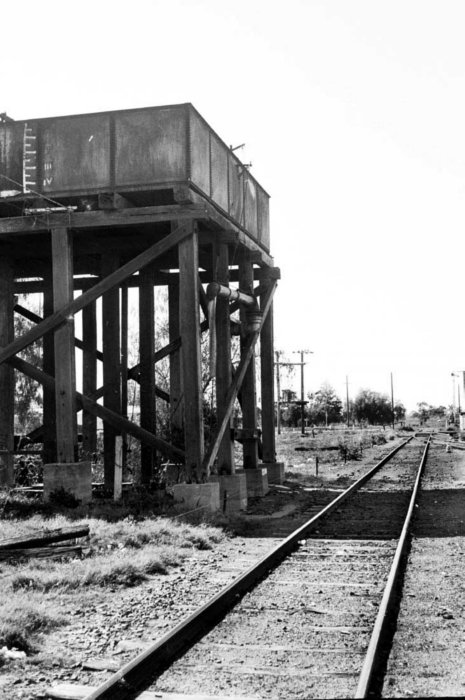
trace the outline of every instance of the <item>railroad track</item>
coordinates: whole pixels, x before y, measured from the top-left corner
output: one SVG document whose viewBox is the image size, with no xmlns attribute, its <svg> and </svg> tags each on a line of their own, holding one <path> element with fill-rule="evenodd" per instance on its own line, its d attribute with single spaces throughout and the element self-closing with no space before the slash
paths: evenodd
<svg viewBox="0 0 465 700">
<path fill-rule="evenodd" d="M 289 698 L 358 697 L 379 696 L 396 606 L 396 588 L 401 578 L 411 519 L 430 441 L 410 438 L 392 451 L 360 479 L 284 540 L 263 558 L 175 628 L 122 668 L 100 686 L 89 690 L 85 700 L 173 697 L 178 694 L 207 697 Z M 389 475 L 399 471 L 402 467 L 401 490 L 393 492 L 394 478 Z"/>
</svg>

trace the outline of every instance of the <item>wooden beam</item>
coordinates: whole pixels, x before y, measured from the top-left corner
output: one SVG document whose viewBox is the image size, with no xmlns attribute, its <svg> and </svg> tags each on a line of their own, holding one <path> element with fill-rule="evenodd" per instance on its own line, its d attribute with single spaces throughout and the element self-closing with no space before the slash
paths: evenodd
<svg viewBox="0 0 465 700">
<path fill-rule="evenodd" d="M 117 430 L 124 431 L 133 436 L 141 442 L 150 445 L 161 452 L 169 458 L 179 462 L 184 462 L 185 454 L 183 451 L 173 446 L 132 422 L 108 409 L 89 398 L 84 396 L 78 392 L 75 392 L 76 402 L 79 408 L 91 412 L 96 416 L 105 422 L 111 425 Z M 54 378 L 18 357 L 12 357 L 7 361 L 10 365 L 39 382 L 50 389 L 54 391 L 56 383 Z"/>
<path fill-rule="evenodd" d="M 186 469 L 188 478 L 195 478 L 199 481 L 203 479 L 202 466 L 204 447 L 204 436 L 201 375 L 200 332 L 198 278 L 198 242 L 196 230 L 192 224 L 190 237 L 182 241 L 178 247 L 180 278 L 179 306 L 180 310 L 180 330 L 182 341 L 181 356 L 182 378 L 184 397 L 184 429 L 186 460 Z"/>
<path fill-rule="evenodd" d="M 273 307 L 272 304 L 266 318 L 262 324 L 260 335 L 260 358 L 261 392 L 261 418 L 263 451 L 262 460 L 266 463 L 274 463 L 276 459 L 275 426 L 274 387 L 274 354 L 273 331 Z M 260 304 L 263 305 L 263 297 Z"/>
<path fill-rule="evenodd" d="M 241 389 L 242 407 L 242 427 L 246 434 L 252 436 L 256 434 L 257 425 L 256 406 L 256 371 L 254 357 L 252 359 L 245 374 Z M 242 290 L 248 294 L 253 295 L 253 264 L 251 263 L 247 253 L 243 253 L 240 261 L 239 268 L 240 280 L 239 285 Z M 256 437 L 251 437 L 243 440 L 243 464 L 244 468 L 256 468 L 258 461 L 258 446 Z M 240 316 L 243 332 L 240 339 L 241 355 L 245 352 L 248 346 L 246 333 L 247 323 L 247 311 L 242 305 L 240 311 Z"/>
<path fill-rule="evenodd" d="M 249 335 L 246 346 L 243 351 L 239 365 L 236 371 L 225 401 L 225 413 L 217 429 L 216 435 L 212 440 L 204 459 L 203 466 L 203 473 L 209 473 L 217 456 L 219 445 L 226 429 L 228 427 L 235 401 L 241 388 L 244 377 L 251 360 L 254 354 L 254 349 L 259 336 L 260 330 L 257 330 Z M 266 318 L 270 308 L 277 282 L 273 281 L 262 307 L 262 323 Z"/>
<path fill-rule="evenodd" d="M 76 458 L 77 444 L 77 427 L 75 405 L 75 390 L 76 382 L 75 369 L 74 318 L 69 318 L 56 330 L 54 338 L 55 366 L 55 375 L 56 385 L 55 390 L 57 461 L 65 463 L 74 462 Z M 55 313 L 73 301 L 73 267 L 72 232 L 67 228 L 57 228 L 51 230 L 53 281 L 53 303 Z"/>
<path fill-rule="evenodd" d="M 45 318 L 35 313 L 19 304 L 15 304 L 14 311 L 18 313 L 29 320 L 37 324 L 43 321 Z M 75 347 L 84 351 L 85 349 L 85 343 L 76 337 L 74 340 Z M 95 349 L 95 358 L 103 362 L 103 353 L 96 348 Z"/>
<path fill-rule="evenodd" d="M 14 294 L 22 294 L 43 293 L 43 281 L 39 280 L 23 280 L 14 282 Z M 74 291 L 86 291 L 100 281 L 100 277 L 74 277 Z M 178 277 L 178 273 L 169 273 L 158 270 L 155 282 L 155 286 L 166 286 L 175 283 Z M 139 286 L 139 278 L 137 274 L 126 280 L 127 287 L 136 288 Z M 200 271 L 199 276 L 201 283 L 207 284 L 211 279 L 211 275 L 205 271 Z M 260 269 L 255 271 L 259 273 Z"/>
<path fill-rule="evenodd" d="M 97 390 L 97 315 L 96 302 L 93 302 L 83 309 L 82 322 L 83 347 L 82 368 L 82 386 L 84 395 L 91 395 Z M 97 424 L 96 417 L 92 414 L 84 410 L 82 420 L 82 430 L 83 440 L 82 445 L 85 458 L 87 458 L 97 450 Z"/>
<path fill-rule="evenodd" d="M 169 355 L 170 359 L 169 363 L 170 379 L 170 423 L 172 435 L 175 439 L 181 433 L 183 425 L 182 389 L 181 372 L 181 357 L 180 352 L 181 344 L 179 318 L 179 280 L 177 282 L 168 286 L 169 337 L 170 341 L 169 345 L 163 349 L 158 353 L 165 352 L 164 356 Z M 165 351 L 171 348 L 171 352 Z"/>
<path fill-rule="evenodd" d="M 44 386 L 43 393 L 43 409 L 42 413 L 43 427 L 43 460 L 44 464 L 51 463 L 56 463 L 57 459 L 56 446 L 56 416 L 55 391 Z M 43 285 L 43 308 L 44 318 L 53 314 L 54 307 L 53 302 L 53 275 L 51 261 L 50 261 L 48 270 L 45 275 Z M 54 377 L 55 368 L 54 336 L 52 332 L 44 336 L 43 341 L 43 359 L 42 366 L 44 371 Z"/>
<path fill-rule="evenodd" d="M 198 205 L 178 205 L 156 206 L 129 208 L 115 211 L 100 210 L 85 212 L 48 213 L 47 216 L 32 216 L 0 218 L 0 237 L 5 234 L 11 235 L 18 234 L 46 232 L 51 228 L 58 228 L 68 226 L 74 229 L 98 228 L 105 227 L 112 228 L 116 227 L 164 222 L 174 219 L 181 220 L 203 219 L 208 218 L 208 208 L 206 204 Z"/>
<path fill-rule="evenodd" d="M 153 358 L 155 350 L 155 328 L 154 324 L 155 316 L 154 293 L 154 271 L 152 266 L 147 266 L 140 272 L 139 301 L 139 341 L 140 373 L 139 377 L 140 385 L 140 425 L 151 432 L 156 433 L 155 396 L 155 378 Z M 153 450 L 148 446 L 143 445 L 141 449 L 141 483 L 148 485 L 152 477 L 154 458 Z"/>
<path fill-rule="evenodd" d="M 14 482 L 13 455 L 14 445 L 14 373 L 12 368 L 4 366 L 0 368 L 0 435 L 1 449 L 8 451 L 1 454 L 0 465 L 0 485 L 12 486 Z M 0 344 L 8 344 L 14 339 L 14 315 L 13 308 L 14 304 L 13 285 L 13 261 L 6 257 L 0 257 Z"/>
<path fill-rule="evenodd" d="M 216 382 L 217 421 L 221 422 L 227 410 L 226 400 L 231 382 L 231 336 L 230 321 L 229 298 L 219 297 L 216 300 L 216 309 L 215 320 L 217 341 Z M 230 431 L 226 430 L 219 445 L 218 456 L 218 474 L 232 474 L 234 470 L 234 445 L 230 435 Z M 218 245 L 217 278 L 221 285 L 229 286 L 229 253 L 227 244 L 221 243 Z"/>
<path fill-rule="evenodd" d="M 66 323 L 68 318 L 82 309 L 88 304 L 100 297 L 103 293 L 107 292 L 174 246 L 178 244 L 188 236 L 192 227 L 183 225 L 170 234 L 124 265 L 106 278 L 97 283 L 91 288 L 56 312 L 32 329 L 18 338 L 7 346 L 0 349 L 0 365 L 48 332 Z"/>
<path fill-rule="evenodd" d="M 128 283 L 124 282 L 121 288 L 121 413 L 126 419 L 128 416 L 128 329 Z M 123 468 L 127 467 L 128 445 L 127 436 L 124 432 L 122 436 L 121 451 L 122 453 L 121 466 Z"/>
<path fill-rule="evenodd" d="M 102 327 L 104 406 L 116 414 L 121 413 L 120 322 L 120 309 L 119 288 L 114 286 L 102 295 Z M 104 427 L 104 480 L 106 489 L 113 491 L 114 483 L 115 459 L 115 439 L 118 433 L 113 426 L 106 423 Z M 107 278 L 118 269 L 119 257 L 117 252 L 110 251 L 102 257 L 102 277 Z"/>
</svg>

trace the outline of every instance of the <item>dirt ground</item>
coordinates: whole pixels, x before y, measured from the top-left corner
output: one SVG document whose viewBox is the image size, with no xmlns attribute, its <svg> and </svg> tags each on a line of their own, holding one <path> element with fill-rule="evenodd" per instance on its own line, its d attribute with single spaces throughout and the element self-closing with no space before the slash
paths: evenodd
<svg viewBox="0 0 465 700">
<path fill-rule="evenodd" d="M 245 569 L 340 491 L 349 485 L 404 438 L 400 436 L 381 444 L 364 446 L 361 459 L 345 463 L 336 457 L 336 450 L 321 450 L 312 448 L 312 437 L 295 435 L 281 442 L 279 456 L 286 464 L 286 480 L 283 486 L 273 487 L 267 497 L 249 502 L 248 512 L 230 522 L 236 533 L 210 551 L 193 550 L 181 566 L 162 576 L 156 575 L 135 588 L 103 590 L 96 593 L 91 607 L 82 607 L 77 594 L 59 598 L 69 623 L 43 638 L 39 655 L 8 663 L 0 669 L 0 698 L 31 700 L 48 697 L 47 688 L 65 682 L 99 685 L 140 650 L 159 637 Z M 401 610 L 399 629 L 404 635 L 394 644 L 392 659 L 401 661 L 404 681 L 398 671 L 399 663 L 389 668 L 385 695 L 391 697 L 418 693 L 412 682 L 412 670 L 418 664 L 424 675 L 418 674 L 418 686 L 424 696 L 443 695 L 442 686 L 450 692 L 452 685 L 445 685 L 445 678 L 453 679 L 454 694 L 463 694 L 464 680 L 460 670 L 465 640 L 463 617 L 463 555 L 465 551 L 463 520 L 463 489 L 465 485 L 465 452 L 447 452 L 442 444 L 431 450 L 437 468 L 425 477 L 426 495 L 421 510 L 430 515 L 425 519 L 417 518 L 418 539 L 413 541 L 411 557 L 418 557 L 412 571 L 418 571 L 419 561 L 423 561 L 422 576 L 412 573 L 413 581 L 406 580 L 408 600 L 421 600 L 417 587 L 418 581 L 428 583 L 431 594 L 428 605 L 416 610 Z M 389 490 L 389 475 L 374 488 Z M 431 629 L 431 644 L 425 644 L 424 629 Z M 433 675 L 433 668 L 443 668 L 442 676 Z M 315 455 L 320 455 L 317 475 Z M 454 525 L 444 526 L 446 519 Z"/>
</svg>

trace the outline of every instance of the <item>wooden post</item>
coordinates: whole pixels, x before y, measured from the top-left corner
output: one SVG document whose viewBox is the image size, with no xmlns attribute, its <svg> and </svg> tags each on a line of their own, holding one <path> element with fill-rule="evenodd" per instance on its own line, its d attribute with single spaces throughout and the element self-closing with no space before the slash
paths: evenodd
<svg viewBox="0 0 465 700">
<path fill-rule="evenodd" d="M 179 347 L 169 355 L 170 378 L 170 420 L 172 436 L 176 441 L 176 435 L 182 431 L 183 425 L 182 389 L 181 376 L 181 355 Z M 180 332 L 179 313 L 179 280 L 169 285 L 168 290 L 169 324 L 169 339 L 170 343 L 176 341 L 179 337 Z"/>
<path fill-rule="evenodd" d="M 0 366 L 0 461 L 0 485 L 14 485 L 13 453 L 14 447 L 14 372 L 12 367 Z M 2 256 L 0 260 L 0 346 L 5 346 L 14 340 L 14 295 L 13 290 L 14 274 L 12 261 Z"/>
<path fill-rule="evenodd" d="M 216 301 L 216 314 L 215 318 L 217 342 L 216 383 L 217 417 L 219 423 L 223 419 L 226 409 L 226 399 L 231 383 L 231 339 L 229 299 L 218 297 Z M 234 459 L 233 442 L 231 438 L 230 430 L 226 430 L 221 441 L 218 452 L 218 474 L 234 474 Z M 228 246 L 225 242 L 218 245 L 217 275 L 219 283 L 227 286 L 229 282 L 229 257 Z"/>
<path fill-rule="evenodd" d="M 121 413 L 120 366 L 120 326 L 119 303 L 119 287 L 116 286 L 104 293 L 102 299 L 102 326 L 104 406 L 116 413 Z M 112 492 L 114 487 L 115 451 L 115 437 L 120 433 L 109 425 L 104 423 L 104 476 L 105 488 Z M 119 260 L 117 254 L 110 251 L 102 256 L 102 276 L 106 277 L 118 269 Z"/>
<path fill-rule="evenodd" d="M 115 440 L 115 472 L 114 477 L 113 500 L 116 501 L 120 500 L 122 497 L 122 487 L 123 457 L 123 441 L 121 436 L 117 436 Z"/>
<path fill-rule="evenodd" d="M 96 303 L 95 301 L 84 307 L 82 316 L 83 350 L 82 373 L 82 380 L 83 394 L 87 396 L 92 396 L 95 392 L 97 388 L 97 324 Z M 89 459 L 91 454 L 96 452 L 97 448 L 97 428 L 96 417 L 83 410 L 82 424 L 83 436 L 83 450 L 85 459 Z"/>
<path fill-rule="evenodd" d="M 55 390 L 48 387 L 44 386 L 43 391 L 43 464 L 56 463 L 57 459 L 56 442 L 56 415 Z M 43 336 L 43 368 L 46 373 L 55 377 L 54 346 L 54 333 L 50 332 Z M 44 277 L 43 296 L 43 309 L 44 317 L 50 316 L 54 312 L 53 291 L 53 276 L 51 263 Z"/>
<path fill-rule="evenodd" d="M 121 285 L 121 412 L 124 418 L 128 418 L 128 285 L 127 280 Z M 122 434 L 122 456 L 121 461 L 122 467 L 127 467 L 128 445 L 128 439 L 126 433 Z"/>
<path fill-rule="evenodd" d="M 153 358 L 155 349 L 154 326 L 154 273 L 153 266 L 148 266 L 140 271 L 139 300 L 139 343 L 140 365 L 140 423 L 141 427 L 155 434 L 156 430 L 155 397 L 155 378 Z M 141 483 L 148 485 L 152 477 L 154 457 L 152 447 L 145 445 L 141 445 Z"/>
<path fill-rule="evenodd" d="M 75 403 L 75 369 L 74 318 L 68 318 L 64 324 L 55 331 L 54 347 L 55 357 L 55 370 L 56 390 L 55 388 L 57 461 L 67 463 L 76 461 L 77 443 L 77 427 Z M 56 228 L 51 231 L 52 251 L 54 311 L 58 311 L 73 300 L 73 249 L 72 232 L 66 228 Z"/>
<path fill-rule="evenodd" d="M 204 433 L 202 403 L 201 374 L 200 325 L 198 283 L 198 240 L 196 230 L 192 224 L 192 235 L 179 243 L 178 249 L 179 253 L 180 294 L 180 332 L 182 340 L 181 356 L 182 378 L 184 397 L 184 427 L 187 478 L 196 478 L 198 482 L 209 475 L 202 475 L 202 463 L 204 451 Z"/>
<path fill-rule="evenodd" d="M 261 359 L 260 360 L 261 382 L 261 404 L 262 424 L 263 462 L 268 463 L 274 463 L 276 459 L 275 428 L 274 401 L 274 358 L 273 335 L 273 306 L 271 306 L 267 316 L 263 323 L 260 336 Z M 263 305 L 263 295 L 261 299 Z"/>
<path fill-rule="evenodd" d="M 258 461 L 258 454 L 256 434 L 256 383 L 255 350 L 244 378 L 241 389 L 242 413 L 242 421 L 244 434 L 243 451 L 243 462 L 244 468 L 256 468 Z M 253 264 L 245 252 L 241 257 L 239 268 L 239 286 L 242 291 L 248 294 L 253 294 Z M 241 334 L 241 357 L 244 352 L 247 345 L 247 333 L 243 330 Z M 247 325 L 246 310 L 242 307 L 240 313 L 242 328 L 245 329 Z"/>
</svg>

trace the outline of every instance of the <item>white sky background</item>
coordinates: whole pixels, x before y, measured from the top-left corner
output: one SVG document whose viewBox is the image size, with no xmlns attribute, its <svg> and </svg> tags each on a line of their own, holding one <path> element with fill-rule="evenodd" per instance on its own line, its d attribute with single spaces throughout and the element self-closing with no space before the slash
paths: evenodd
<svg viewBox="0 0 465 700">
<path fill-rule="evenodd" d="M 342 397 L 345 393 L 345 376 L 349 375 L 351 396 L 362 386 L 390 393 L 390 372 L 394 372 L 395 394 L 409 409 L 422 399 L 438 405 L 452 403 L 451 371 L 465 368 L 465 325 L 462 319 L 465 212 L 465 3 L 460 0 L 134 0 L 82 0 L 78 2 L 26 0 L 20 3 L 2 3 L 0 18 L 0 109 L 19 119 L 186 102 L 191 102 L 228 145 L 247 144 L 238 156 L 253 165 L 252 173 L 271 195 L 272 253 L 283 274 L 275 302 L 275 344 L 281 351 L 312 349 L 306 372 L 306 389 L 315 389 L 327 379 Z"/>
</svg>

